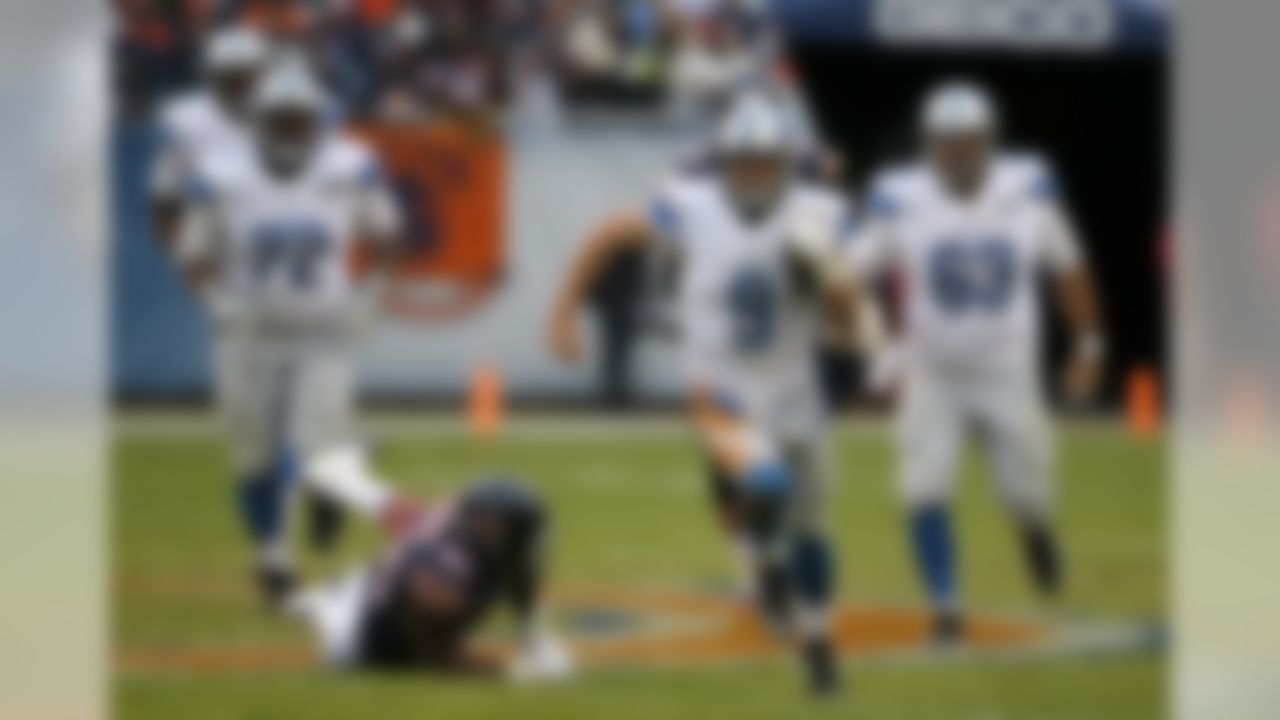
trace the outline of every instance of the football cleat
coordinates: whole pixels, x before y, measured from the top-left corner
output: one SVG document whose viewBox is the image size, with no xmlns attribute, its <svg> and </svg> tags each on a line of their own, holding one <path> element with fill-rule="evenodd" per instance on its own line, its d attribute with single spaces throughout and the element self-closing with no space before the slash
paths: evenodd
<svg viewBox="0 0 1280 720">
<path fill-rule="evenodd" d="M 803 649 L 803 657 L 811 694 L 818 699 L 830 698 L 838 694 L 841 689 L 838 659 L 831 643 L 827 638 L 806 643 Z"/>
<path fill-rule="evenodd" d="M 933 620 L 932 635 L 932 641 L 935 646 L 946 647 L 961 644 L 964 638 L 964 624 L 962 616 L 956 612 L 939 612 Z"/>
<path fill-rule="evenodd" d="M 298 580 L 294 570 L 290 568 L 262 565 L 256 571 L 256 581 L 261 596 L 265 605 L 270 609 L 274 610 L 283 608 L 286 602 L 292 595 L 298 585 Z"/>
<path fill-rule="evenodd" d="M 309 493 L 306 499 L 309 541 L 313 549 L 322 553 L 328 553 L 336 546 L 341 537 L 346 525 L 346 513 L 342 506 L 325 497 L 315 493 Z"/>
<path fill-rule="evenodd" d="M 758 581 L 758 599 L 759 609 L 766 625 L 772 635 L 780 639 L 787 637 L 791 632 L 791 619 L 793 607 L 791 585 L 786 565 L 764 566 L 759 570 Z"/>
<path fill-rule="evenodd" d="M 535 683 L 564 682 L 572 678 L 576 672 L 576 665 L 570 650 L 555 637 L 544 631 L 534 634 L 525 644 L 508 669 L 508 676 L 511 681 L 522 684 Z"/>
</svg>

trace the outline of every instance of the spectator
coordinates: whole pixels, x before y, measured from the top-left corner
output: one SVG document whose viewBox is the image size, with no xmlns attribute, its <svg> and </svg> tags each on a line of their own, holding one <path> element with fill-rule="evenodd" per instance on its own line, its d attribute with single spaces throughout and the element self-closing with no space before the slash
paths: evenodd
<svg viewBox="0 0 1280 720">
<path fill-rule="evenodd" d="M 229 22 L 250 22 L 280 43 L 306 50 L 345 107 L 345 115 L 418 121 L 433 117 L 459 118 L 473 125 L 490 126 L 512 98 L 534 99 L 548 117 L 559 117 L 560 99 L 575 107 L 658 109 L 670 94 L 697 108 L 713 105 L 759 62 L 762 40 L 759 0 L 115 0 L 119 23 L 116 41 L 116 92 L 123 110 L 144 115 L 156 100 L 189 88 L 195 82 L 197 49 L 210 28 Z M 510 88 L 512 76 L 533 87 Z"/>
<path fill-rule="evenodd" d="M 742 41 L 734 25 L 711 22 L 687 24 L 673 65 L 671 81 L 677 97 L 687 104 L 711 111 L 720 106 L 731 94 L 750 79 L 755 67 L 753 55 Z"/>
<path fill-rule="evenodd" d="M 195 83 L 198 75 L 198 50 L 191 32 L 198 24 L 193 7 L 186 3 L 161 0 L 116 0 L 117 33 L 115 44 L 114 83 L 118 109 L 124 116 L 141 116 L 151 111 L 164 97 L 182 90 Z"/>
</svg>

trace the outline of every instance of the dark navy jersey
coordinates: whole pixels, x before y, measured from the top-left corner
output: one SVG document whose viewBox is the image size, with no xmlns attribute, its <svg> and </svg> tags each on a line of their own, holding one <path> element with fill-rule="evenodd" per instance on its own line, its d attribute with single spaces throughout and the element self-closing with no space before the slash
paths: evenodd
<svg viewBox="0 0 1280 720">
<path fill-rule="evenodd" d="M 361 634 L 361 659 L 366 665 L 389 667 L 410 667 L 448 664 L 457 658 L 465 638 L 490 607 L 497 592 L 497 581 L 463 540 L 456 503 L 447 502 L 429 510 L 412 530 L 393 545 L 377 563 L 368 592 Z M 429 575 L 433 583 L 461 600 L 448 609 L 425 607 L 413 598 L 410 585 L 413 578 Z"/>
</svg>

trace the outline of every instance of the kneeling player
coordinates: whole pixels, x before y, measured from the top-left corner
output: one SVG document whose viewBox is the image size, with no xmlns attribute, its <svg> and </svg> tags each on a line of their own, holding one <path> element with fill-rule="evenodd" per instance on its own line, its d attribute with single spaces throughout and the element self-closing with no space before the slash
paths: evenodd
<svg viewBox="0 0 1280 720">
<path fill-rule="evenodd" d="M 549 680 L 566 678 L 574 669 L 567 653 L 540 624 L 541 549 L 548 519 L 540 501 L 527 487 L 507 479 L 488 479 L 470 487 L 457 496 L 423 508 L 371 481 L 353 482 L 341 472 L 326 476 L 346 480 L 316 482 L 317 490 L 380 521 L 391 538 L 389 546 L 375 561 L 333 583 L 297 592 L 287 604 L 287 609 L 313 626 L 325 661 L 335 666 L 400 670 L 420 669 L 446 672 L 497 673 L 505 668 L 470 651 L 468 638 L 497 602 L 506 602 L 518 619 L 522 640 L 521 651 L 506 670 L 514 680 Z"/>
<path fill-rule="evenodd" d="M 840 197 L 795 178 L 795 155 L 785 120 L 764 96 L 744 95 L 731 109 L 714 144 L 712 172 L 679 174 L 664 186 L 646 214 L 625 214 L 609 222 L 590 240 L 569 275 L 553 317 L 550 340 L 556 353 L 568 361 L 580 355 L 574 314 L 610 257 L 627 247 L 645 247 L 677 270 L 676 298 L 694 420 L 711 461 L 720 510 L 751 566 L 763 611 L 772 626 L 798 635 L 814 691 L 822 695 L 836 690 L 838 680 L 827 615 L 834 578 L 834 561 L 821 519 L 826 481 L 825 412 L 814 360 L 824 322 L 844 306 L 830 273 L 843 208 Z"/>
</svg>

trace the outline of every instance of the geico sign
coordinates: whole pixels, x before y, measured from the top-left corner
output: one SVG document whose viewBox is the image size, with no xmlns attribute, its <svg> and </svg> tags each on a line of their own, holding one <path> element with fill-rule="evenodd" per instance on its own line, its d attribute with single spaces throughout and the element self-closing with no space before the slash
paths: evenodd
<svg viewBox="0 0 1280 720">
<path fill-rule="evenodd" d="M 1103 47 L 1111 43 L 1116 31 L 1116 15 L 1111 0 L 874 0 L 873 20 L 878 39 L 891 44 L 994 45 L 1033 48 L 1054 48 L 1087 50 Z"/>
</svg>

